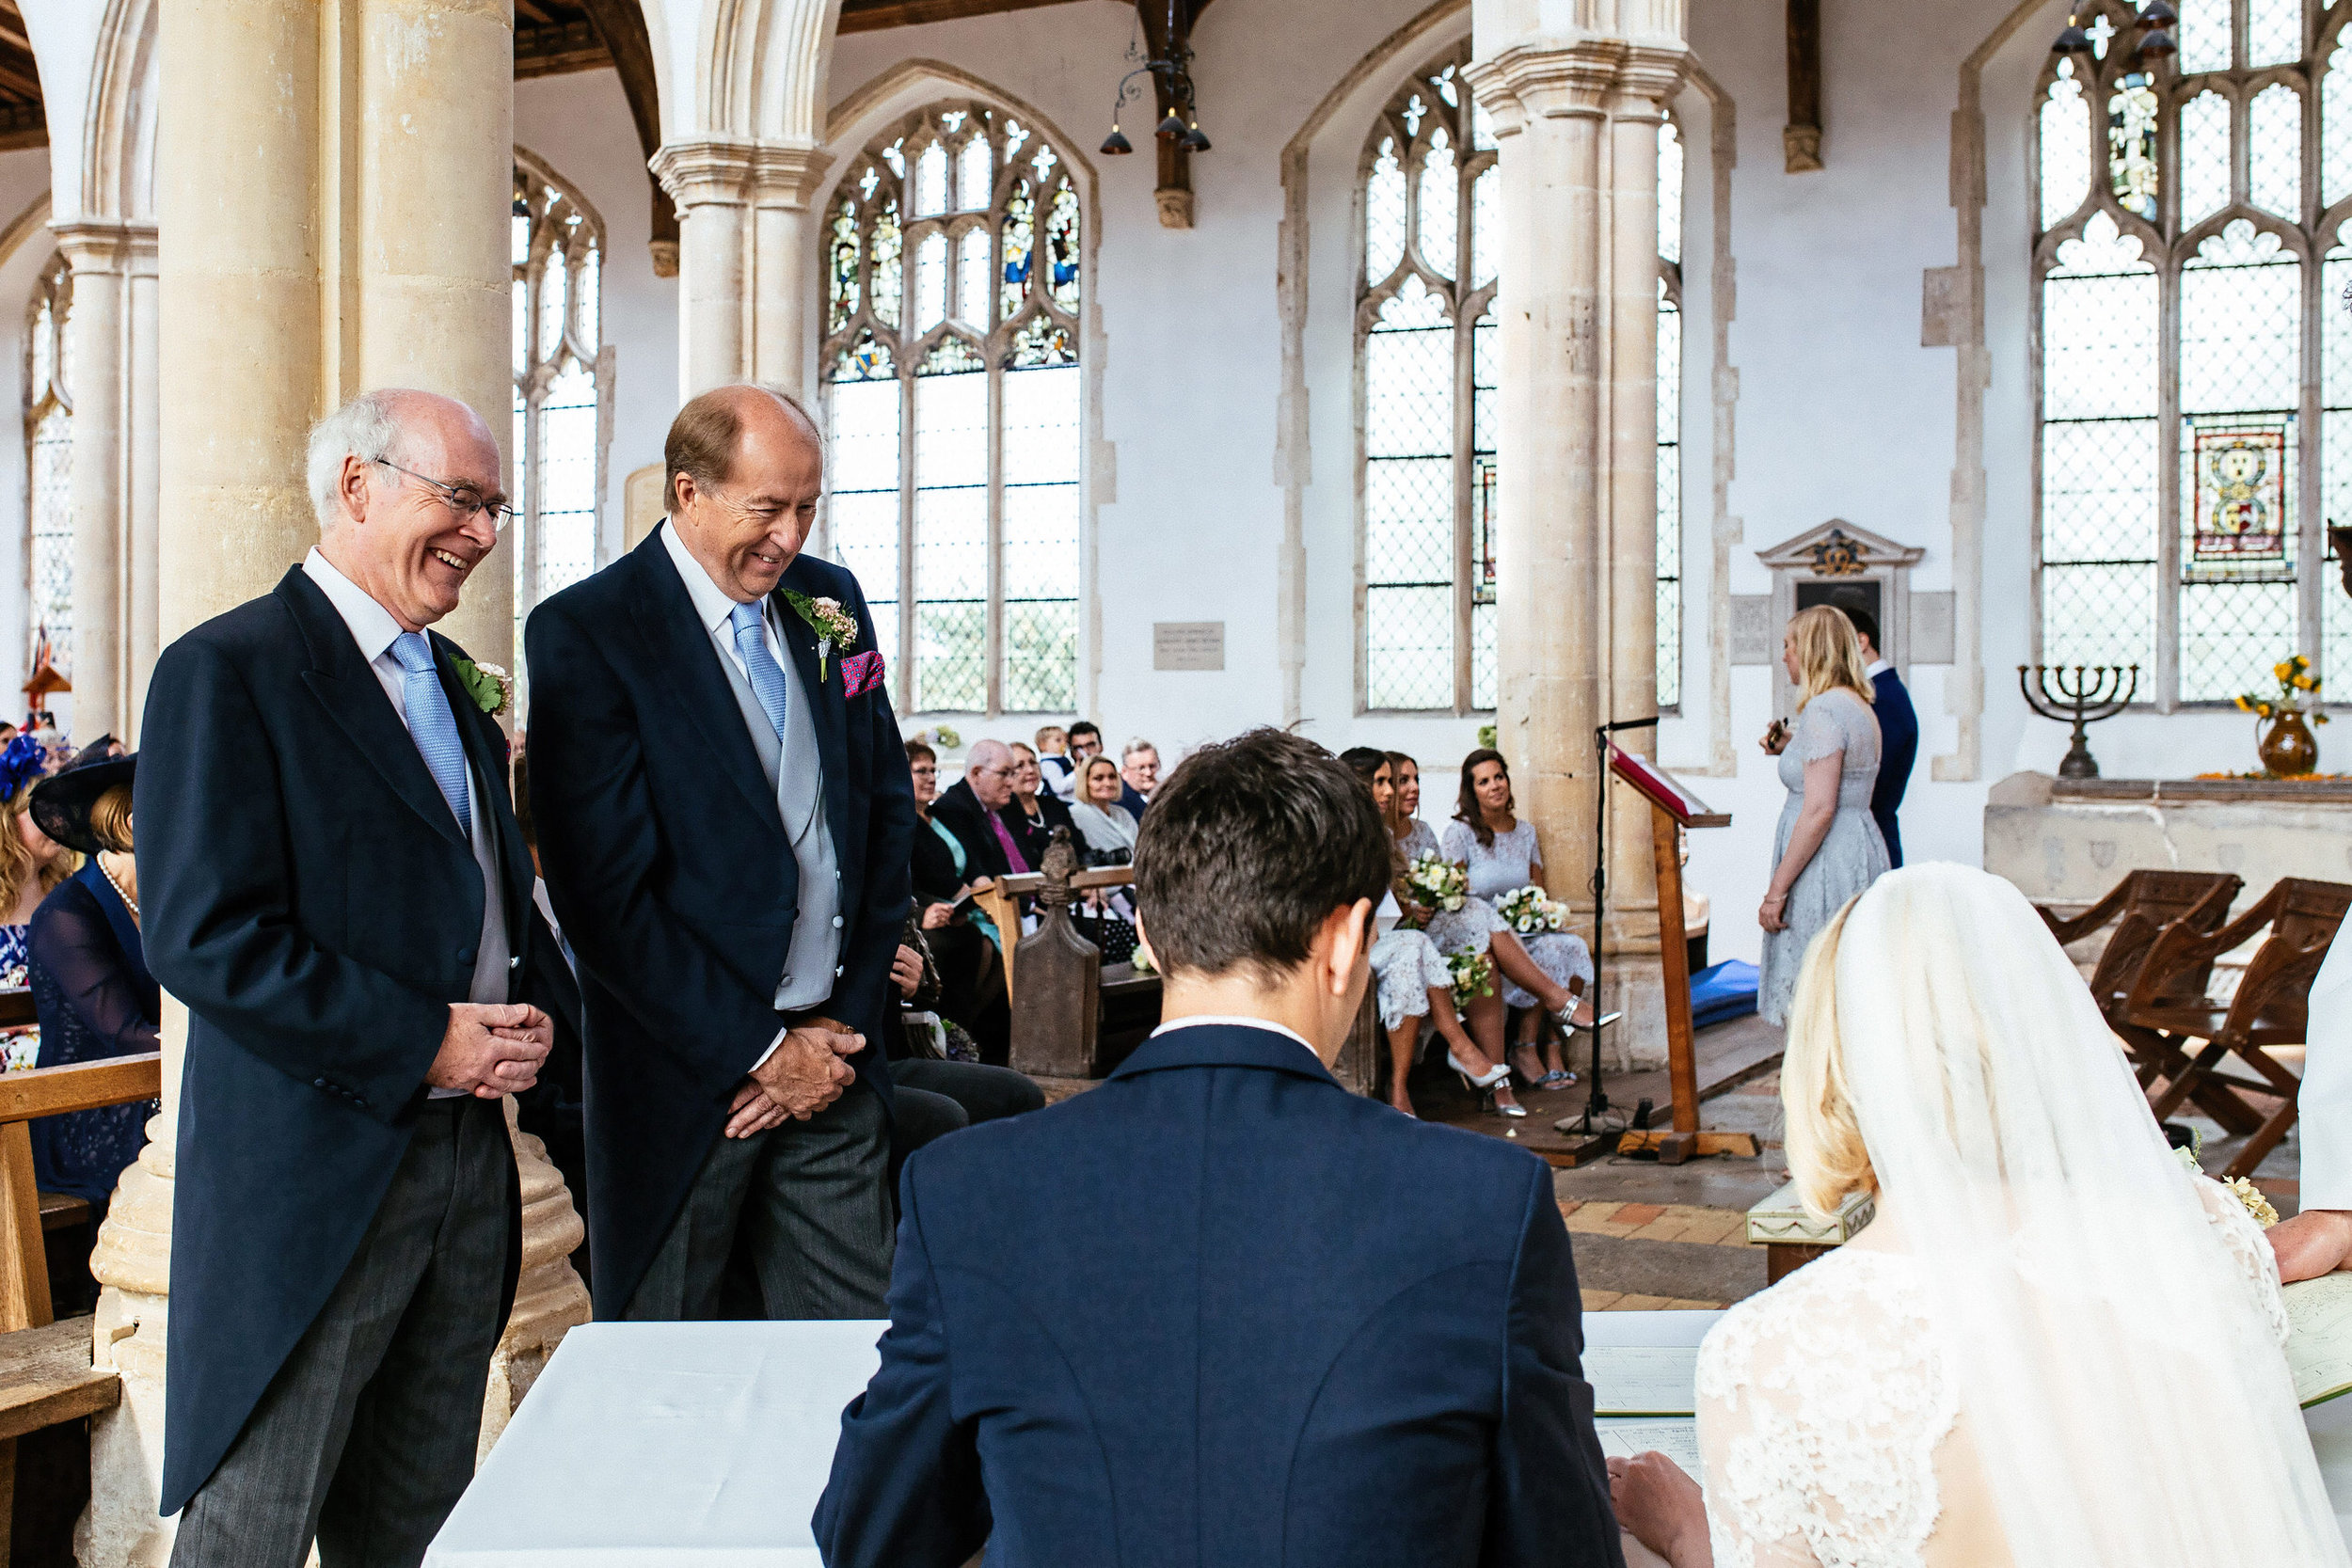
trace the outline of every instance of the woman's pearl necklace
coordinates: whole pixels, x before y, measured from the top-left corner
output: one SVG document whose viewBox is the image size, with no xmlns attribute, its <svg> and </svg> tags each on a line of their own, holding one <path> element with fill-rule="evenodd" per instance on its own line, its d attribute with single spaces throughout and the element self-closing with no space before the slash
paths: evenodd
<svg viewBox="0 0 2352 1568">
<path fill-rule="evenodd" d="M 131 895 L 100 858 L 97 863 L 102 875 L 124 903 L 135 924 L 139 918 L 139 907 L 136 899 Z"/>
</svg>

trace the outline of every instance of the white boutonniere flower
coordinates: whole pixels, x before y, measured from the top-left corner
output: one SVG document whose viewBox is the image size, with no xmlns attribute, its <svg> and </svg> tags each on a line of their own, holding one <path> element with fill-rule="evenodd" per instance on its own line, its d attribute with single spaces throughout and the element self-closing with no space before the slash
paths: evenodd
<svg viewBox="0 0 2352 1568">
<path fill-rule="evenodd" d="M 836 649 L 845 653 L 852 650 L 859 637 L 858 625 L 837 599 L 827 596 L 811 596 L 786 590 L 783 594 L 794 610 L 815 632 L 818 640 L 819 681 L 825 679 L 828 657 Z"/>
</svg>

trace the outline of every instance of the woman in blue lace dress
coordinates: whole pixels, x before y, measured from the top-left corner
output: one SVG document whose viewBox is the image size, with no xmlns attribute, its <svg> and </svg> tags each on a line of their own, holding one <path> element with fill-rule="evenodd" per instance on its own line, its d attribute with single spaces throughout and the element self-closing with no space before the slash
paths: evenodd
<svg viewBox="0 0 2352 1568">
<path fill-rule="evenodd" d="M 91 857 L 41 902 L 30 924 L 30 979 L 41 1027 L 38 1066 L 51 1067 L 155 1051 L 159 1045 L 160 990 L 145 963 L 138 917 L 135 862 L 132 852 L 132 793 L 135 756 L 96 759 L 41 783 L 32 793 L 31 815 L 49 839 Z M 150 1101 L 41 1118 L 29 1124 L 39 1187 L 80 1196 L 102 1217 L 122 1170 L 137 1156 L 156 1104 Z"/>
</svg>

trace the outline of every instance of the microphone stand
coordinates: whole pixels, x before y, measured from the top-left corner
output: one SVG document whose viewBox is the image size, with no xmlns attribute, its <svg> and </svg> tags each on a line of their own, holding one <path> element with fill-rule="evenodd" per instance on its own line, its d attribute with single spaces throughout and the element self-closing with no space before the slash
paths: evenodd
<svg viewBox="0 0 2352 1568">
<path fill-rule="evenodd" d="M 1593 896 L 1595 920 L 1591 951 L 1595 974 L 1589 1001 L 1594 1016 L 1586 1108 L 1573 1128 L 1590 1140 L 1572 1153 L 1576 1164 L 1613 1150 L 1618 1132 L 1603 1128 L 1600 1120 L 1611 1105 L 1603 1085 L 1602 1041 L 1606 911 L 1608 828 L 1607 802 L 1613 734 L 1657 727 L 1661 720 L 1654 714 L 1647 718 L 1602 723 L 1595 728 L 1596 764 L 1595 854 L 1589 886 Z"/>
</svg>

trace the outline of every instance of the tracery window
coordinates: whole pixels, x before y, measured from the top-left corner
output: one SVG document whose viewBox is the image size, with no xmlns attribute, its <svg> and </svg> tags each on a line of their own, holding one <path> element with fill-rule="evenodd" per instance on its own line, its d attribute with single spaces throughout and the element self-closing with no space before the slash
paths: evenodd
<svg viewBox="0 0 2352 1568">
<path fill-rule="evenodd" d="M 1681 254 L 1685 158 L 1678 124 L 1670 118 L 1661 126 L 1658 166 L 1658 207 L 1660 271 L 1657 331 L 1657 415 L 1656 658 L 1657 702 L 1661 711 L 1678 707 L 1682 645 L 1680 404 L 1682 392 L 1682 285 Z"/>
<path fill-rule="evenodd" d="M 895 701 L 904 712 L 1072 712 L 1078 702 L 1083 435 L 1080 338 L 1083 201 L 1067 160 L 1027 123 L 984 103 L 934 104 L 875 141 L 850 165 L 825 210 L 823 379 L 835 483 L 827 501 L 830 551 L 856 574 L 875 621 Z"/>
<path fill-rule="evenodd" d="M 1465 42 L 1409 79 L 1382 112 L 1367 139 L 1360 172 L 1363 254 L 1357 313 L 1360 430 L 1361 705 L 1366 710 L 1479 711 L 1496 706 L 1496 316 L 1500 183 L 1494 131 L 1461 80 L 1471 52 Z M 1657 668 L 1661 706 L 1678 703 L 1680 646 L 1681 139 L 1671 121 L 1661 135 L 1658 373 Z"/>
<path fill-rule="evenodd" d="M 68 322 L 71 311 L 72 277 L 63 255 L 54 258 L 41 273 L 29 306 L 24 404 L 26 442 L 29 617 L 32 647 L 27 665 L 37 662 L 45 642 L 53 664 L 62 673 L 71 674 L 73 640 L 73 523 L 71 475 L 72 414 Z"/>
<path fill-rule="evenodd" d="M 516 612 L 518 648 L 522 622 L 535 604 L 595 571 L 600 563 L 600 510 L 609 432 L 613 359 L 600 337 L 601 220 L 580 196 L 535 161 L 517 155 L 511 217 L 513 317 Z"/>
<path fill-rule="evenodd" d="M 2352 679 L 2352 622 L 2342 594 L 2327 591 L 2325 520 L 2352 521 L 2352 347 L 2340 297 L 2352 277 L 2352 16 L 2314 0 L 2182 0 L 2175 58 L 2141 58 L 2133 9 L 2104 0 L 2081 11 L 2093 52 L 2053 58 L 2033 108 L 2030 200 L 2036 218 L 2038 657 L 2050 663 L 2140 664 L 2142 698 L 2162 704 L 2220 702 L 2253 686 L 2290 651 L 2321 658 L 2329 689 Z M 2324 373 L 2306 384 L 2304 365 L 2316 353 Z"/>
</svg>

